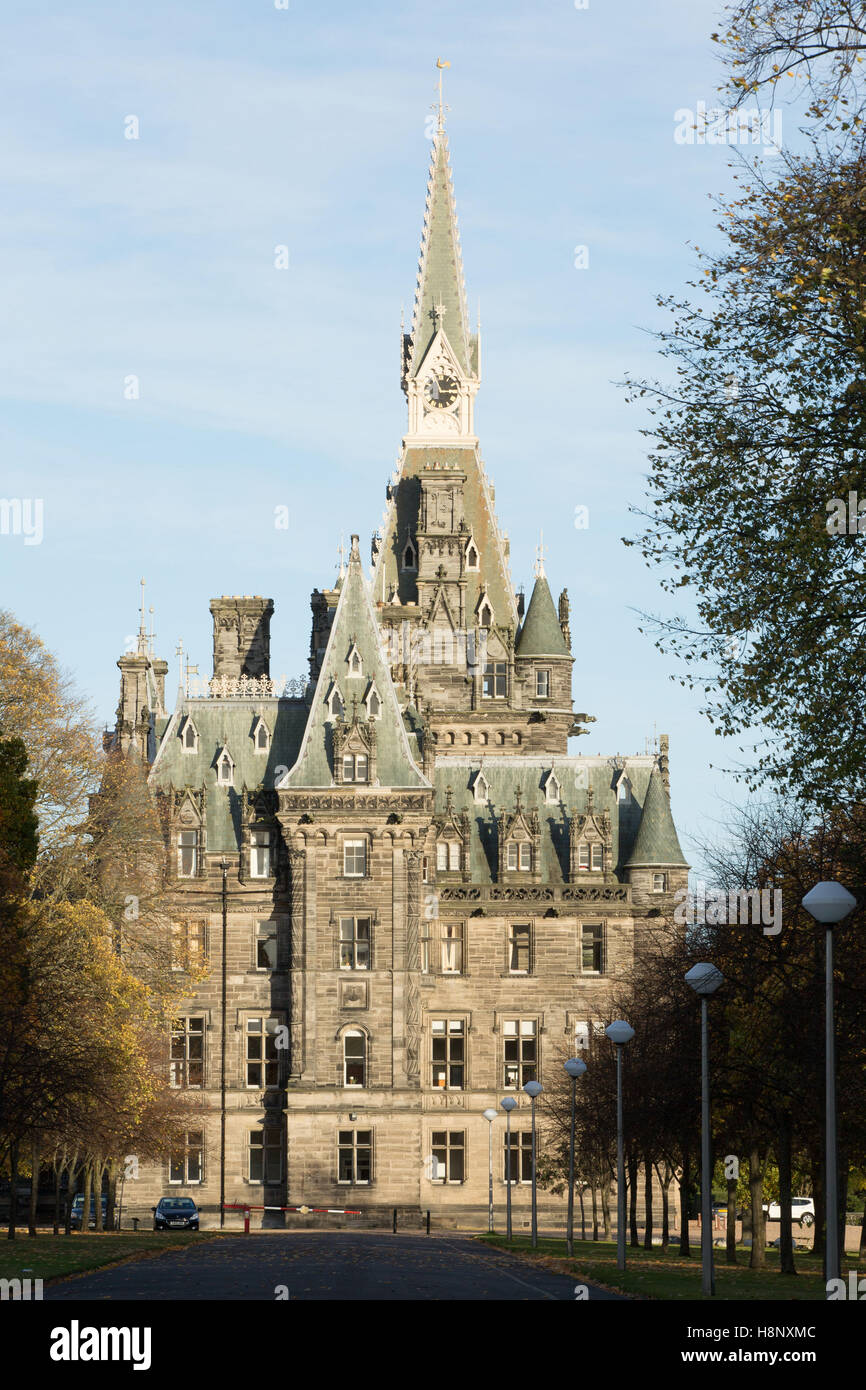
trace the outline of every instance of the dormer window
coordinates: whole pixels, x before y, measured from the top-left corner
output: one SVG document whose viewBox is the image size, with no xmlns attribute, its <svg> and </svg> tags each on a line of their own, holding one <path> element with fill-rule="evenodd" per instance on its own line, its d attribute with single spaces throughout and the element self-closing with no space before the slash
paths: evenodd
<svg viewBox="0 0 866 1390">
<path fill-rule="evenodd" d="M 354 782 L 366 783 L 368 779 L 368 754 L 343 754 L 342 765 L 342 779 L 344 783 Z"/>
<path fill-rule="evenodd" d="M 361 656 L 354 642 L 353 642 L 347 659 L 348 665 L 349 676 L 353 678 L 361 677 L 363 674 L 363 664 Z"/>
<path fill-rule="evenodd" d="M 557 803 L 561 797 L 561 786 L 555 774 L 552 770 L 548 776 L 545 788 L 545 798 L 548 803 Z"/>
<path fill-rule="evenodd" d="M 631 788 L 630 783 L 627 777 L 623 775 L 618 783 L 617 792 L 617 798 L 620 803 L 628 803 L 631 799 Z"/>
<path fill-rule="evenodd" d="M 374 682 L 372 682 L 365 698 L 365 702 L 367 709 L 369 720 L 378 720 L 381 716 L 381 701 Z"/>
<path fill-rule="evenodd" d="M 578 870 L 584 872 L 599 872 L 603 870 L 603 847 L 601 843 L 589 843 L 585 842 L 578 845 Z"/>
<path fill-rule="evenodd" d="M 437 844 L 437 871 L 459 871 L 461 867 L 462 851 L 462 844 L 456 840 L 440 840 Z"/>
<path fill-rule="evenodd" d="M 417 570 L 417 549 L 410 537 L 405 546 L 403 552 L 401 566 L 404 571 L 413 571 Z"/>
<path fill-rule="evenodd" d="M 473 789 L 475 803 L 482 804 L 488 802 L 490 788 L 486 778 L 482 772 L 479 772 L 476 777 Z"/>
<path fill-rule="evenodd" d="M 493 623 L 493 609 L 485 593 L 480 603 L 478 609 L 478 623 L 481 628 L 489 629 Z"/>
<path fill-rule="evenodd" d="M 532 871 L 532 844 L 528 841 L 519 842 L 511 841 L 506 848 L 506 866 L 509 871 Z"/>
<path fill-rule="evenodd" d="M 331 719 L 335 720 L 342 717 L 344 713 L 344 703 L 338 687 L 334 682 L 325 703 Z"/>
<path fill-rule="evenodd" d="M 265 753 L 269 751 L 271 738 L 269 729 L 262 718 L 258 716 L 253 728 L 253 740 L 256 753 Z"/>
<path fill-rule="evenodd" d="M 182 728 L 181 737 L 182 748 L 184 753 L 194 753 L 198 751 L 198 732 L 191 718 L 187 717 Z"/>
<path fill-rule="evenodd" d="M 478 571 L 479 567 L 479 553 L 474 541 L 470 539 L 466 552 L 466 569 L 469 571 Z"/>
<path fill-rule="evenodd" d="M 227 749 L 224 748 L 217 761 L 217 780 L 220 785 L 233 785 L 233 778 L 234 764 Z"/>
</svg>

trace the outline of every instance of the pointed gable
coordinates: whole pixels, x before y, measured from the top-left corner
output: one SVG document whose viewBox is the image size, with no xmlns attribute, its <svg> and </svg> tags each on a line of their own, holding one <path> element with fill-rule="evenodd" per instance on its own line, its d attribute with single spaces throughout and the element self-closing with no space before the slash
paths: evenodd
<svg viewBox="0 0 866 1390">
<path fill-rule="evenodd" d="M 626 868 L 686 865 L 673 820 L 669 800 L 658 769 L 653 767 L 644 801 L 639 829 Z"/>
<path fill-rule="evenodd" d="M 380 636 L 368 586 L 362 570 L 357 536 L 353 536 L 348 568 L 342 586 L 297 762 L 280 785 L 285 788 L 328 787 L 334 785 L 332 716 L 328 698 L 335 687 L 347 693 L 344 718 L 347 725 L 370 723 L 364 688 L 354 681 L 355 694 L 350 691 L 349 662 L 354 652 L 360 657 L 364 673 L 380 700 L 379 715 L 375 720 L 376 780 L 381 787 L 425 788 L 430 785 L 413 759 L 387 662 L 382 653 Z"/>
<path fill-rule="evenodd" d="M 436 334 L 441 312 L 448 344 L 463 373 L 474 374 L 473 352 L 470 337 L 461 252 L 448 155 L 448 146 L 444 130 L 440 130 L 434 138 L 427 192 L 420 261 L 408 355 L 408 375 L 415 376 L 428 353 Z"/>
</svg>

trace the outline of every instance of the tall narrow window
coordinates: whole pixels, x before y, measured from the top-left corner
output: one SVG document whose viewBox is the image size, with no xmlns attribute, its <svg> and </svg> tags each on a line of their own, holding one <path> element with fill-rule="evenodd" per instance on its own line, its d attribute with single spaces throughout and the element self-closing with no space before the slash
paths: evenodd
<svg viewBox="0 0 866 1390">
<path fill-rule="evenodd" d="M 536 671 L 536 698 L 549 698 L 550 692 L 550 673 L 549 669 L 540 669 Z"/>
<path fill-rule="evenodd" d="M 343 1130 L 338 1132 L 338 1182 L 344 1184 L 368 1185 L 371 1181 L 372 1173 L 372 1130 Z"/>
<path fill-rule="evenodd" d="M 602 925 L 583 924 L 581 930 L 581 966 L 583 974 L 604 974 L 604 929 Z"/>
<path fill-rule="evenodd" d="M 171 1151 L 169 1159 L 169 1184 L 196 1185 L 202 1183 L 203 1173 L 203 1133 L 199 1131 L 185 1132 L 182 1139 Z"/>
<path fill-rule="evenodd" d="M 181 922 L 173 922 L 171 927 L 172 939 L 172 971 L 185 971 L 199 968 L 203 964 L 205 953 L 205 937 L 206 925 L 203 920 L 189 920 Z"/>
<path fill-rule="evenodd" d="M 344 840 L 343 852 L 344 862 L 344 877 L 366 877 L 367 852 L 366 841 L 361 839 L 357 840 Z"/>
<path fill-rule="evenodd" d="M 591 866 L 593 871 L 601 871 L 603 868 L 603 845 L 599 843 L 593 843 L 591 846 Z"/>
<path fill-rule="evenodd" d="M 462 974 L 463 968 L 464 923 L 442 922 L 441 927 L 441 970 L 443 974 Z"/>
<path fill-rule="evenodd" d="M 271 876 L 271 833 L 269 829 L 259 828 L 251 831 L 250 838 L 250 873 L 252 878 L 267 878 Z"/>
<path fill-rule="evenodd" d="M 581 1021 L 575 1023 L 575 1051 L 583 1051 L 589 1048 L 589 1021 Z"/>
<path fill-rule="evenodd" d="M 578 846 L 578 871 L 589 871 L 590 865 L 590 847 L 588 843 L 580 843 Z"/>
<path fill-rule="evenodd" d="M 532 1145 L 531 1132 L 511 1131 L 510 1154 L 511 1161 L 510 1172 L 508 1165 L 509 1146 L 506 1138 L 503 1143 L 503 1167 L 504 1181 L 508 1183 L 532 1183 Z"/>
<path fill-rule="evenodd" d="M 511 973 L 528 973 L 530 969 L 531 930 L 529 925 L 521 924 L 510 924 L 509 929 L 509 969 Z"/>
<path fill-rule="evenodd" d="M 507 691 L 507 662 L 486 662 L 484 666 L 482 694 L 485 698 L 505 698 Z"/>
<path fill-rule="evenodd" d="M 417 554 L 416 549 L 413 543 L 410 539 L 404 548 L 402 559 L 402 569 L 408 571 L 417 569 Z"/>
<path fill-rule="evenodd" d="M 187 878 L 196 876 L 198 868 L 198 851 L 199 835 L 197 830 L 183 830 L 178 833 L 178 876 Z"/>
<path fill-rule="evenodd" d="M 259 1017 L 247 1019 L 246 1027 L 246 1088 L 262 1089 L 279 1084 L 279 1060 L 276 1046 L 275 1025 L 269 1020 Z"/>
<path fill-rule="evenodd" d="M 201 1015 L 174 1020 L 171 1032 L 170 1086 L 175 1089 L 200 1089 L 203 1084 L 204 1019 Z"/>
<path fill-rule="evenodd" d="M 432 1053 L 432 1083 L 434 1087 L 446 1089 L 462 1090 L 464 1086 L 465 1066 L 465 1022 L 461 1019 L 434 1019 L 431 1023 Z"/>
<path fill-rule="evenodd" d="M 529 1082 L 537 1079 L 537 1024 L 535 1020 L 521 1019 L 517 1020 L 505 1020 L 503 1024 L 504 1048 L 504 1084 L 506 1088 L 513 1089 L 521 1088 Z"/>
<path fill-rule="evenodd" d="M 343 1086 L 348 1087 L 366 1087 L 366 1036 L 358 1030 L 347 1030 L 343 1036 Z"/>
<path fill-rule="evenodd" d="M 217 764 L 218 782 L 222 785 L 233 785 L 233 764 L 228 752 L 223 752 Z"/>
<path fill-rule="evenodd" d="M 370 966 L 371 920 L 367 915 L 363 917 L 340 917 L 340 968 L 350 970 L 368 970 Z"/>
<path fill-rule="evenodd" d="M 434 1131 L 431 1136 L 431 1181 L 435 1183 L 462 1183 L 465 1178 L 465 1131 Z"/>
<path fill-rule="evenodd" d="M 421 973 L 429 974 L 431 970 L 431 943 L 432 935 L 430 919 L 423 918 L 419 926 L 419 966 Z"/>
<path fill-rule="evenodd" d="M 663 873 L 653 873 L 653 892 L 658 893 L 663 893 L 666 889 L 666 875 Z"/>
<path fill-rule="evenodd" d="M 249 1182 L 274 1185 L 281 1182 L 282 1173 L 281 1131 L 277 1128 L 268 1127 L 262 1130 L 251 1131 L 249 1135 Z"/>
<path fill-rule="evenodd" d="M 272 921 L 263 921 L 258 923 L 256 941 L 256 967 L 260 970 L 275 970 L 277 965 L 277 924 Z"/>
</svg>

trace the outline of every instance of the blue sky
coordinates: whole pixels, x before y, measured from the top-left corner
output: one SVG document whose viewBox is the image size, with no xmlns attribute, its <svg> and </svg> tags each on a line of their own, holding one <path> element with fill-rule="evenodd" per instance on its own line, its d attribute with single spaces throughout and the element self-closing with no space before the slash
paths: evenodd
<svg viewBox="0 0 866 1390">
<path fill-rule="evenodd" d="M 502 527 L 511 537 L 513 579 L 530 587 L 537 535 L 543 528 L 550 585 L 572 597 L 575 703 L 598 721 L 572 752 L 642 752 L 654 731 L 670 733 L 673 804 L 687 854 L 743 793 L 709 765 L 731 759 L 650 639 L 639 634 L 636 608 L 665 609 L 655 577 L 619 539 L 637 527 L 627 508 L 643 501 L 646 465 L 641 416 L 614 382 L 659 368 L 649 330 L 661 322 L 654 295 L 682 290 L 696 263 L 691 245 L 710 245 L 717 235 L 709 195 L 731 187 L 726 147 L 675 143 L 675 110 L 713 104 L 721 70 L 710 38 L 721 8 L 704 0 L 593 0 L 581 11 L 570 1 L 327 4 L 185 3 L 8 6 L 3 70 L 2 161 L 8 199 L 0 246 L 5 271 L 0 494 L 44 500 L 43 543 L 0 535 L 0 603 L 37 630 L 110 724 L 118 696 L 116 660 L 137 624 L 138 579 L 146 576 L 159 653 L 171 661 L 168 689 L 176 687 L 178 638 L 206 674 L 211 656 L 210 597 L 227 592 L 273 596 L 272 672 L 306 671 L 310 590 L 333 583 L 340 533 L 360 532 L 365 559 L 406 423 L 397 362 L 401 304 L 412 308 L 429 149 L 424 127 L 435 95 L 435 56 L 447 57 L 448 124 L 469 302 L 482 305 L 484 378 L 475 417 Z M 274 246 L 289 247 L 289 270 L 274 269 Z M 289 530 L 273 527 L 277 505 L 289 507 Z M 576 506 L 589 507 L 589 529 L 574 529 Z M 124 399 L 124 380 L 138 377 L 140 399 Z M 588 247 L 589 268 L 575 269 L 575 246 Z M 139 139 L 124 138 L 128 116 L 138 119 Z"/>
</svg>

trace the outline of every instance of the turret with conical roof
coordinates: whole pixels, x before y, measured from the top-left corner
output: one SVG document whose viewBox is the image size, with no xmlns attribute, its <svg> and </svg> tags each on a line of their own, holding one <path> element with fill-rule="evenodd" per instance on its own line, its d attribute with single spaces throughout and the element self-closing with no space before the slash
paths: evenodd
<svg viewBox="0 0 866 1390">
<path fill-rule="evenodd" d="M 674 823 L 669 799 L 659 767 L 654 765 L 647 787 L 637 834 L 625 867 L 628 880 L 632 885 L 636 895 L 669 893 L 688 885 L 688 865 L 681 848 Z"/>
</svg>

